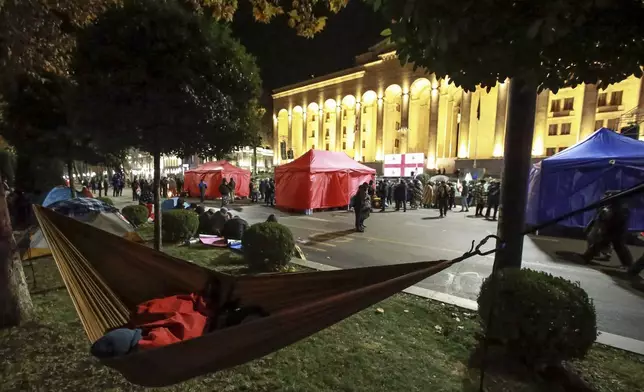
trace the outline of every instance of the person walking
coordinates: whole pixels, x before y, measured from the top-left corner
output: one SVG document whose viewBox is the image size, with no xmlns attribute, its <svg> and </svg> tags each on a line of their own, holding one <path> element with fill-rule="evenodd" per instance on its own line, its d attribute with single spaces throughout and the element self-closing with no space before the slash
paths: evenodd
<svg viewBox="0 0 644 392">
<path fill-rule="evenodd" d="M 199 183 L 198 186 L 200 193 L 200 202 L 203 204 L 205 200 L 206 191 L 208 187 L 203 178 L 202 178 Z"/>
<path fill-rule="evenodd" d="M 456 206 L 455 199 L 456 191 L 455 187 L 453 183 L 449 182 L 450 183 L 447 183 L 449 194 L 448 205 L 448 209 L 451 211 L 453 207 L 454 209 Z"/>
<path fill-rule="evenodd" d="M 445 182 L 446 181 L 441 181 L 438 187 L 437 194 L 437 199 L 440 215 L 440 219 L 446 216 L 449 205 L 450 192 L 449 188 Z"/>
<path fill-rule="evenodd" d="M 474 202 L 476 206 L 476 210 L 475 215 L 476 217 L 483 216 L 483 209 L 486 203 L 485 180 L 480 180 L 480 182 L 475 186 L 473 194 L 474 198 Z"/>
<path fill-rule="evenodd" d="M 402 205 L 404 213 L 406 210 L 407 188 L 407 184 L 405 180 L 401 178 L 399 184 L 397 184 L 394 190 L 394 197 L 395 201 L 396 211 L 399 211 Z"/>
<path fill-rule="evenodd" d="M 234 179 L 234 178 L 231 177 L 230 182 L 229 180 L 228 186 L 230 190 L 230 202 L 231 204 L 234 203 L 236 195 L 236 183 Z"/>
<path fill-rule="evenodd" d="M 490 213 L 493 208 L 494 213 L 492 218 L 495 222 L 497 214 L 500 201 L 500 181 L 492 181 L 489 186 L 487 200 L 487 207 L 485 217 L 486 219 L 490 219 Z"/>
<path fill-rule="evenodd" d="M 462 206 L 461 212 L 469 212 L 469 203 L 468 199 L 469 195 L 469 187 L 468 182 L 464 180 L 462 184 L 461 191 L 461 208 Z"/>
</svg>

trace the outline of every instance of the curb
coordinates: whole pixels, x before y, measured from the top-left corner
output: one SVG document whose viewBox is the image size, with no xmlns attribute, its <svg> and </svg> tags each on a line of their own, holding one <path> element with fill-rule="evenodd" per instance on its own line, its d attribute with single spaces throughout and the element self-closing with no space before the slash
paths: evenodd
<svg viewBox="0 0 644 392">
<path fill-rule="evenodd" d="M 478 310 L 478 305 L 476 301 L 471 300 L 432 290 L 416 286 L 412 286 L 402 291 L 406 293 L 441 302 L 474 311 Z M 600 331 L 596 340 L 597 343 L 626 351 L 640 355 L 644 355 L 644 341 L 634 339 L 605 332 Z M 293 258 L 291 263 L 320 271 L 328 271 L 339 270 L 340 268 L 311 261 L 303 260 Z"/>
</svg>

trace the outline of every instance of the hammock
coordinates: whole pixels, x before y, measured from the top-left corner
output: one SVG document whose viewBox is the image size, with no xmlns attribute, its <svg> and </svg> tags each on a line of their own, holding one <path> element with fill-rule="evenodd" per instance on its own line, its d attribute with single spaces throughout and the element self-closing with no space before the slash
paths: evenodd
<svg viewBox="0 0 644 392">
<path fill-rule="evenodd" d="M 123 326 L 128 322 L 130 313 L 138 304 L 152 299 L 202 291 L 213 280 L 217 282 L 222 300 L 239 301 L 239 306 L 261 306 L 270 316 L 239 325 L 217 330 L 200 337 L 156 349 L 142 350 L 123 356 L 101 360 L 103 364 L 118 371 L 131 383 L 148 387 L 160 387 L 175 384 L 194 377 L 236 366 L 261 357 L 307 337 L 399 292 L 412 285 L 447 268 L 461 260 L 424 262 L 322 272 L 252 275 L 235 277 L 213 271 L 124 239 L 39 206 L 34 206 L 35 215 L 51 248 L 53 256 L 89 340 L 93 342 L 102 337 L 106 331 Z"/>
</svg>

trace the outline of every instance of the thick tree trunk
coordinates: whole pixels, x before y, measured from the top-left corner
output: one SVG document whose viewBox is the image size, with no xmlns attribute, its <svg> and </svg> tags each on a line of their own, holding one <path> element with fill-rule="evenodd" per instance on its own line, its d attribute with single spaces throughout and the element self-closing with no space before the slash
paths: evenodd
<svg viewBox="0 0 644 392">
<path fill-rule="evenodd" d="M 67 170 L 69 178 L 69 182 L 71 194 L 71 197 L 74 198 L 76 197 L 76 192 L 74 183 L 73 172 L 73 163 L 70 159 L 67 162 Z"/>
<path fill-rule="evenodd" d="M 31 318 L 33 311 L 33 305 L 30 296 L 18 249 L 13 234 L 6 198 L 5 199 L 4 189 L 0 197 L 0 327 L 16 326 Z M 2 179 L 0 175 L 0 184 L 2 183 Z"/>
<path fill-rule="evenodd" d="M 496 253 L 495 260 L 495 269 L 510 267 L 521 268 L 521 263 L 524 237 L 522 233 L 525 227 L 525 209 L 526 205 L 534 128 L 536 97 L 536 86 L 521 78 L 514 78 L 510 83 L 508 117 L 505 139 L 504 164 L 502 181 L 500 221 L 498 227 L 498 235 L 505 242 L 505 246 Z"/>
<path fill-rule="evenodd" d="M 253 171 L 254 175 L 257 175 L 257 146 L 254 146 L 253 151 Z"/>
<path fill-rule="evenodd" d="M 160 208 L 160 155 L 161 155 L 159 151 L 154 151 L 154 182 L 153 186 L 154 190 L 154 212 L 155 216 L 154 225 L 154 248 L 157 250 L 161 250 L 162 238 L 161 230 L 162 220 L 162 214 Z"/>
</svg>

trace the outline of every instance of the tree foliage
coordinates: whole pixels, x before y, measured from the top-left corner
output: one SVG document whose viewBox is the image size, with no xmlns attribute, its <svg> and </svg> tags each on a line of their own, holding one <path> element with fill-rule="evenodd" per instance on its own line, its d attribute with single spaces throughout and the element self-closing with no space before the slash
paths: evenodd
<svg viewBox="0 0 644 392">
<path fill-rule="evenodd" d="M 121 147 L 133 147 L 153 153 L 197 154 L 207 156 L 221 155 L 248 142 L 255 134 L 251 126 L 256 119 L 260 85 L 258 71 L 253 59 L 238 41 L 233 39 L 228 28 L 209 19 L 187 11 L 176 2 L 169 0 L 133 0 L 109 9 L 79 35 L 73 67 L 77 84 L 73 102 L 74 128 L 91 132 L 99 144 L 117 149 Z"/>
<path fill-rule="evenodd" d="M 472 91 L 479 84 L 485 87 L 493 87 L 498 80 L 520 76 L 540 89 L 547 88 L 555 92 L 561 87 L 595 82 L 601 87 L 620 81 L 631 75 L 642 76 L 641 66 L 644 62 L 644 6 L 642 0 L 544 0 L 540 1 L 526 0 L 366 0 L 391 20 L 390 37 L 397 47 L 401 62 L 412 62 L 417 66 L 426 68 L 441 78 L 448 76 L 456 84 Z"/>
</svg>

